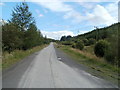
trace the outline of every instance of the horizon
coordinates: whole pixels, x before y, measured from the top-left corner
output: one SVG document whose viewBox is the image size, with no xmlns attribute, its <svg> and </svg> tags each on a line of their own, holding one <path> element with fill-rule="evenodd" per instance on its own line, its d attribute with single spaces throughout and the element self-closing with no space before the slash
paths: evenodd
<svg viewBox="0 0 120 90">
<path fill-rule="evenodd" d="M 48 2 L 50 3 L 44 2 L 27 2 L 27 3 L 29 7 L 29 11 L 32 12 L 33 17 L 35 18 L 36 24 L 38 28 L 45 37 L 46 35 L 49 39 L 50 38 L 57 40 L 60 40 L 61 36 L 68 36 L 66 35 L 76 36 L 81 34 L 86 33 L 95 29 L 94 27 L 96 27 L 101 28 L 106 27 L 118 22 L 118 11 L 117 0 L 114 2 L 65 2 L 54 0 L 57 2 Z M 4 2 L 0 3 L 0 8 L 2 8 L 2 12 L 1 19 L 5 20 L 6 21 L 10 19 L 13 8 L 17 6 L 15 5 L 21 3 L 19 2 Z M 3 12 L 3 11 L 7 11 L 8 12 Z"/>
</svg>

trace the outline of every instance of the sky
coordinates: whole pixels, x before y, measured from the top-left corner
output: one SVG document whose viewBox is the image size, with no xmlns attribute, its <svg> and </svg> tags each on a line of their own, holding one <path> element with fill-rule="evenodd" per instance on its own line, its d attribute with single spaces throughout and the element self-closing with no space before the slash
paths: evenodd
<svg viewBox="0 0 120 90">
<path fill-rule="evenodd" d="M 115 2 L 100 2 L 102 1 L 96 2 L 72 2 L 67 2 L 59 0 L 54 0 L 54 2 L 49 2 L 45 0 L 47 2 L 35 2 L 32 0 L 31 1 L 33 2 L 27 2 L 27 3 L 29 7 L 29 11 L 33 13 L 32 14 L 36 22 L 36 24 L 38 28 L 44 36 L 46 36 L 49 38 L 55 39 L 57 40 L 61 38 L 61 36 L 66 35 L 76 36 L 76 35 L 85 33 L 91 31 L 96 27 L 100 28 L 105 27 L 118 22 L 118 1 L 116 0 L 113 1 Z M 2 8 L 2 12 L 0 12 L 0 19 L 8 20 L 11 19 L 12 10 L 16 7 L 17 3 L 19 6 L 20 2 L 1 2 L 0 5 L 0 11 Z"/>
</svg>

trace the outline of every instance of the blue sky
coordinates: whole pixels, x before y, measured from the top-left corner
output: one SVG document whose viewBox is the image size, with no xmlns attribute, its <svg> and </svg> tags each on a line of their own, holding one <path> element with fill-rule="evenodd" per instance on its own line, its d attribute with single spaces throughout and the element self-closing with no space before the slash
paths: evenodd
<svg viewBox="0 0 120 90">
<path fill-rule="evenodd" d="M 47 37 L 55 39 L 60 39 L 61 36 L 65 35 L 69 35 L 73 36 L 84 33 L 90 31 L 94 29 L 94 26 L 97 26 L 98 28 L 108 26 L 112 24 L 117 22 L 118 15 L 118 10 L 117 1 L 115 2 L 63 2 L 59 0 L 55 0 L 55 2 L 27 2 L 27 3 L 29 7 L 29 11 L 32 12 L 34 19 L 35 17 L 37 27 L 39 28 L 44 36 L 46 35 Z M 2 16 L 1 18 L 5 20 L 9 20 L 11 18 L 11 14 L 13 9 L 16 5 L 16 4 L 20 4 L 20 2 L 2 2 L 4 3 L 0 3 L 0 9 L 2 6 Z"/>
</svg>

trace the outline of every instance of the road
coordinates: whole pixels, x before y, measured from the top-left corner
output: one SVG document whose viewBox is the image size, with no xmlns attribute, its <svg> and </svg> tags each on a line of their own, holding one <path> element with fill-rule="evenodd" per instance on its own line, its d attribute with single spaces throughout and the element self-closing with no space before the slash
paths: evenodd
<svg viewBox="0 0 120 90">
<path fill-rule="evenodd" d="M 68 64 L 64 63 L 64 61 L 62 61 L 62 57 L 57 58 L 56 52 L 59 52 L 55 50 L 53 43 L 50 44 L 50 45 L 42 50 L 31 55 L 24 59 L 18 63 L 14 65 L 10 68 L 4 71 L 3 72 L 3 88 L 115 88 L 116 86 L 102 79 L 96 77 L 86 72 L 81 68 L 74 67 Z"/>
</svg>

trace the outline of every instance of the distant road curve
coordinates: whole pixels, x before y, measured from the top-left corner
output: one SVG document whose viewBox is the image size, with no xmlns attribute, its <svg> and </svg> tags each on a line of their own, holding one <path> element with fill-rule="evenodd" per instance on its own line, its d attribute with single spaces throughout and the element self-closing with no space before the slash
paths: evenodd
<svg viewBox="0 0 120 90">
<path fill-rule="evenodd" d="M 95 77 L 81 69 L 81 70 L 70 66 L 62 62 L 63 61 L 59 60 L 63 58 L 57 58 L 56 52 L 54 46 L 52 42 L 49 46 L 40 51 L 35 53 L 28 57 L 16 64 L 12 67 L 7 70 L 3 71 L 3 88 L 114 88 L 118 87 L 102 79 Z"/>
</svg>

